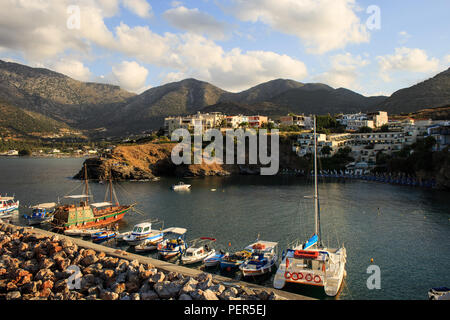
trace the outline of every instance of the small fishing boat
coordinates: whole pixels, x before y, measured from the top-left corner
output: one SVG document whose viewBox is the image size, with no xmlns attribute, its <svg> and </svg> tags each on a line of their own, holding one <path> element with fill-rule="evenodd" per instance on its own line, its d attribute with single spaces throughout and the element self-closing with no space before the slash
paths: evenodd
<svg viewBox="0 0 450 320">
<path fill-rule="evenodd" d="M 55 208 L 57 204 L 53 202 L 54 203 L 44 203 L 33 206 L 31 215 L 28 215 L 24 214 L 24 217 L 27 221 L 28 225 L 35 225 L 47 222 L 51 222 L 53 220 L 53 216 Z"/>
<path fill-rule="evenodd" d="M 220 249 L 219 253 L 215 253 L 213 256 L 205 258 L 203 261 L 205 267 L 214 267 L 220 264 L 221 259 L 225 256 L 225 252 L 221 250 Z"/>
<path fill-rule="evenodd" d="M 168 238 L 158 244 L 158 252 L 160 256 L 164 259 L 169 259 L 181 254 L 187 249 L 187 245 L 185 241 L 185 234 L 188 230 L 184 228 L 172 227 L 167 229 L 163 230 L 164 234 L 168 236 Z"/>
<path fill-rule="evenodd" d="M 157 249 L 159 244 L 163 241 L 162 237 L 161 239 L 155 241 L 149 240 L 145 240 L 140 244 L 135 246 L 134 249 L 137 252 L 145 252 L 152 251 Z"/>
<path fill-rule="evenodd" d="M 179 182 L 178 184 L 172 185 L 172 189 L 175 191 L 181 191 L 190 190 L 191 185 L 190 184 L 186 184 L 183 182 Z"/>
<path fill-rule="evenodd" d="M 243 250 L 232 254 L 225 254 L 220 261 L 220 269 L 223 270 L 230 271 L 237 268 L 251 257 L 252 253 L 252 252 L 247 250 Z"/>
<path fill-rule="evenodd" d="M 104 231 L 106 231 L 106 229 L 105 228 L 97 229 L 77 229 L 73 228 L 75 229 L 70 229 L 64 230 L 64 234 L 70 236 L 89 236 L 89 238 L 92 234 Z"/>
<path fill-rule="evenodd" d="M 182 264 L 192 264 L 200 262 L 215 255 L 216 251 L 213 247 L 212 249 L 209 244 L 216 241 L 216 239 L 207 237 L 200 237 L 202 238 L 195 239 L 190 241 L 186 250 L 182 255 L 181 260 Z"/>
<path fill-rule="evenodd" d="M 129 245 L 134 246 L 141 244 L 146 240 L 154 242 L 160 241 L 163 239 L 164 233 L 159 230 L 152 230 L 152 223 L 158 223 L 156 222 L 163 223 L 157 220 L 154 220 L 150 222 L 145 222 L 135 225 L 132 231 L 128 234 L 122 237 L 122 240 L 128 243 Z"/>
<path fill-rule="evenodd" d="M 102 242 L 116 237 L 116 232 L 108 230 L 109 231 L 102 231 L 94 233 L 91 236 L 92 241 L 95 242 Z"/>
<path fill-rule="evenodd" d="M 258 241 L 245 248 L 247 250 L 252 251 L 252 255 L 250 259 L 241 264 L 239 268 L 242 272 L 243 276 L 257 276 L 265 274 L 271 272 L 273 267 L 276 263 L 278 259 L 278 251 L 277 253 L 278 243 L 276 242 L 262 241 Z"/>
<path fill-rule="evenodd" d="M 11 216 L 12 212 L 19 209 L 19 200 L 15 201 L 13 197 L 3 196 L 5 197 L 0 196 L 0 218 L 3 218 Z"/>
<path fill-rule="evenodd" d="M 450 288 L 446 287 L 434 287 L 429 290 L 428 293 L 429 300 L 450 300 Z"/>
</svg>

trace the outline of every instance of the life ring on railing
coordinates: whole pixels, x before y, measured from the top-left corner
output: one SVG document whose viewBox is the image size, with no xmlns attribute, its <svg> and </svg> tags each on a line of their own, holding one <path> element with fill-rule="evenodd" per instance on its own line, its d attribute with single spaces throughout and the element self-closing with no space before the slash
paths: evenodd
<svg viewBox="0 0 450 320">
<path fill-rule="evenodd" d="M 292 275 L 291 279 L 295 281 L 296 281 L 300 278 L 299 277 L 298 273 L 292 273 Z M 295 274 L 296 278 L 294 280 L 294 276 Z"/>
<path fill-rule="evenodd" d="M 290 279 L 292 275 L 291 274 L 290 272 L 286 271 L 284 275 L 286 279 Z"/>
<path fill-rule="evenodd" d="M 321 282 L 321 277 L 319 275 L 315 275 L 317 276 L 314 276 L 314 282 L 317 283 Z"/>
<path fill-rule="evenodd" d="M 304 276 L 303 277 L 303 273 L 299 272 L 301 273 L 298 273 L 298 280 L 302 280 Z"/>
<path fill-rule="evenodd" d="M 309 282 L 313 280 L 313 278 L 311 274 L 307 274 L 305 277 L 305 280 Z"/>
</svg>

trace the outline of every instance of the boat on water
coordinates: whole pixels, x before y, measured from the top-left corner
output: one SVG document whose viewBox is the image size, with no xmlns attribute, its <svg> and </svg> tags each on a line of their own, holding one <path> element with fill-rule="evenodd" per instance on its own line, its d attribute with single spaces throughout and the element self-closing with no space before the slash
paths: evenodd
<svg viewBox="0 0 450 320">
<path fill-rule="evenodd" d="M 450 300 L 450 288 L 446 287 L 434 287 L 429 290 L 428 293 L 429 300 Z"/>
<path fill-rule="evenodd" d="M 181 256 L 181 260 L 182 264 L 192 264 L 196 263 L 201 262 L 205 259 L 215 256 L 216 250 L 210 246 L 216 239 L 208 237 L 200 237 L 202 238 L 195 239 L 190 241 L 186 250 Z"/>
<path fill-rule="evenodd" d="M 117 233 L 114 231 L 109 230 L 107 231 L 102 231 L 94 233 L 91 236 L 92 241 L 97 243 L 105 241 L 111 239 L 115 238 Z"/>
<path fill-rule="evenodd" d="M 245 248 L 247 250 L 252 251 L 252 255 L 249 259 L 239 266 L 239 268 L 244 276 L 258 276 L 272 272 L 272 268 L 274 267 L 278 259 L 278 242 L 261 241 L 261 240 L 252 244 Z"/>
<path fill-rule="evenodd" d="M 30 225 L 35 225 L 47 222 L 51 222 L 53 219 L 54 212 L 57 205 L 57 204 L 53 202 L 51 203 L 44 203 L 36 205 L 32 207 L 32 212 L 30 215 L 24 214 L 23 217 L 27 220 L 27 224 Z"/>
<path fill-rule="evenodd" d="M 215 253 L 213 256 L 207 257 L 203 260 L 205 267 L 215 267 L 219 265 L 221 260 L 225 256 L 225 252 L 221 250 L 220 251 Z"/>
<path fill-rule="evenodd" d="M 163 223 L 157 220 L 154 220 L 150 222 L 145 222 L 135 225 L 132 231 L 121 238 L 131 246 L 136 246 L 141 244 L 147 240 L 151 242 L 159 242 L 163 240 L 164 233 L 160 230 L 156 230 L 152 229 L 152 223 Z"/>
<path fill-rule="evenodd" d="M 163 238 L 162 238 L 158 240 L 145 240 L 140 244 L 135 246 L 134 249 L 137 252 L 146 252 L 153 251 L 157 249 L 159 244 L 163 241 Z"/>
<path fill-rule="evenodd" d="M 79 195 L 73 195 L 65 196 L 64 199 L 69 199 L 76 203 L 59 205 L 55 208 L 54 219 L 55 229 L 62 231 L 70 229 L 89 229 L 105 227 L 119 222 L 134 205 L 120 205 L 113 189 L 111 174 L 109 176 L 109 185 L 110 201 L 106 202 L 90 203 L 89 199 L 93 197 L 89 193 L 89 189 L 87 175 L 86 163 L 84 169 L 84 180 L 85 189 L 83 194 Z"/>
<path fill-rule="evenodd" d="M 85 237 L 85 236 L 89 237 L 93 234 L 99 232 L 106 231 L 106 228 L 88 229 L 81 229 L 72 228 L 64 230 L 64 234 L 70 236 L 80 236 Z"/>
<path fill-rule="evenodd" d="M 274 288 L 278 289 L 282 289 L 286 283 L 291 283 L 299 285 L 323 287 L 325 293 L 329 296 L 336 296 L 340 289 L 346 274 L 345 267 L 347 254 L 344 246 L 337 248 L 328 248 L 324 246 L 321 241 L 320 214 L 317 179 L 317 146 L 316 123 L 316 117 L 314 117 L 314 203 L 315 231 L 311 238 L 304 242 L 296 241 L 288 246 L 287 252 L 283 254 L 282 260 L 275 275 L 273 283 Z"/>
<path fill-rule="evenodd" d="M 12 212 L 19 209 L 19 201 L 14 201 L 14 197 L 6 196 L 0 196 L 0 218 L 5 218 L 11 216 Z"/>
<path fill-rule="evenodd" d="M 231 271 L 235 269 L 239 268 L 239 266 L 245 262 L 251 257 L 252 253 L 251 251 L 245 249 L 241 251 L 240 251 L 230 254 L 225 254 L 220 261 L 220 269 L 222 270 Z"/>
<path fill-rule="evenodd" d="M 164 259 L 169 259 L 184 253 L 183 252 L 187 249 L 187 245 L 185 239 L 185 235 L 188 230 L 184 228 L 173 227 L 163 230 L 164 234 L 168 237 L 158 244 L 158 252 L 160 256 Z"/>
<path fill-rule="evenodd" d="M 190 184 L 186 184 L 182 181 L 177 184 L 172 185 L 172 189 L 175 191 L 183 191 L 190 190 L 191 186 Z"/>
</svg>

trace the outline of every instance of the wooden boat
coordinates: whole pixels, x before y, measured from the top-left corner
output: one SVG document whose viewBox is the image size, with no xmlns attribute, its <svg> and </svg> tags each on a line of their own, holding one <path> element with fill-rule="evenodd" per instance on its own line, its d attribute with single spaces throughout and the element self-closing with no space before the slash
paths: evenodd
<svg viewBox="0 0 450 320">
<path fill-rule="evenodd" d="M 181 256 L 181 260 L 182 264 L 192 264 L 200 262 L 207 258 L 213 257 L 217 251 L 209 245 L 217 240 L 216 239 L 207 237 L 200 237 L 202 238 L 195 239 L 190 241 L 186 250 Z"/>
<path fill-rule="evenodd" d="M 3 196 L 5 197 L 0 196 L 0 218 L 5 218 L 11 216 L 12 212 L 18 210 L 19 208 L 19 200 L 15 201 L 13 197 Z"/>
<path fill-rule="evenodd" d="M 239 266 L 239 268 L 244 276 L 257 276 L 265 274 L 271 272 L 273 267 L 278 259 L 277 250 L 278 246 L 277 242 L 262 241 L 258 241 L 244 248 L 249 251 L 252 251 L 252 255 L 249 259 Z"/>
<path fill-rule="evenodd" d="M 27 224 L 30 225 L 35 225 L 47 222 L 51 222 L 53 220 L 53 216 L 55 208 L 57 204 L 53 202 L 54 203 L 44 203 L 33 206 L 31 215 L 26 215 L 25 213 L 23 217 L 27 220 Z"/>
<path fill-rule="evenodd" d="M 162 238 L 159 240 L 154 241 L 150 240 L 145 240 L 140 244 L 134 247 L 135 251 L 138 252 L 147 252 L 152 251 L 157 249 L 159 244 L 164 240 Z"/>
<path fill-rule="evenodd" d="M 169 259 L 184 253 L 183 252 L 187 249 L 187 245 L 185 241 L 185 234 L 188 230 L 184 228 L 172 227 L 162 231 L 169 237 L 158 244 L 158 252 L 160 256 L 164 259 Z"/>
<path fill-rule="evenodd" d="M 221 270 L 232 271 L 232 270 L 237 268 L 247 260 L 251 257 L 252 252 L 247 250 L 243 250 L 232 254 L 227 254 L 221 259 L 220 264 L 220 268 Z"/>
<path fill-rule="evenodd" d="M 64 231 L 68 229 L 88 229 L 105 227 L 119 222 L 134 205 L 120 205 L 113 190 L 112 182 L 110 173 L 109 185 L 110 201 L 90 204 L 88 199 L 92 197 L 89 193 L 86 164 L 85 167 L 85 190 L 84 194 L 78 195 L 71 195 L 64 197 L 73 201 L 81 201 L 75 204 L 67 204 L 58 206 L 55 210 L 54 217 L 55 228 Z M 113 201 L 113 193 L 115 198 Z"/>
<path fill-rule="evenodd" d="M 215 253 L 213 256 L 207 257 L 203 260 L 205 267 L 215 267 L 219 265 L 221 260 L 225 256 L 225 252 L 221 251 L 218 252 L 220 253 Z"/>
<path fill-rule="evenodd" d="M 102 242 L 110 239 L 115 238 L 115 237 L 117 233 L 113 231 L 101 231 L 99 232 L 93 233 L 91 236 L 92 241 L 95 242 Z"/>
</svg>

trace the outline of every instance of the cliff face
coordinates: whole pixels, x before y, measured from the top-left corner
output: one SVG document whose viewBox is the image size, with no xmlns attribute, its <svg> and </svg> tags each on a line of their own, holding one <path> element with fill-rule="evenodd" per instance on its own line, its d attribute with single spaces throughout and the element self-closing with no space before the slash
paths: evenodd
<svg viewBox="0 0 450 320">
<path fill-rule="evenodd" d="M 260 165 L 216 164 L 218 163 L 208 164 L 204 163 L 200 164 L 183 165 L 175 165 L 171 159 L 171 152 L 176 144 L 172 143 L 145 143 L 147 144 L 128 146 L 118 146 L 106 157 L 89 158 L 85 162 L 89 179 L 106 180 L 109 176 L 109 171 L 115 180 L 138 180 L 153 179 L 159 176 L 197 177 L 206 176 L 224 176 L 238 174 L 259 174 Z M 285 168 L 291 168 L 301 169 L 299 159 L 291 150 L 291 143 L 288 141 L 280 141 L 280 169 Z M 80 171 L 74 178 L 77 179 L 84 179 L 84 167 Z"/>
</svg>

